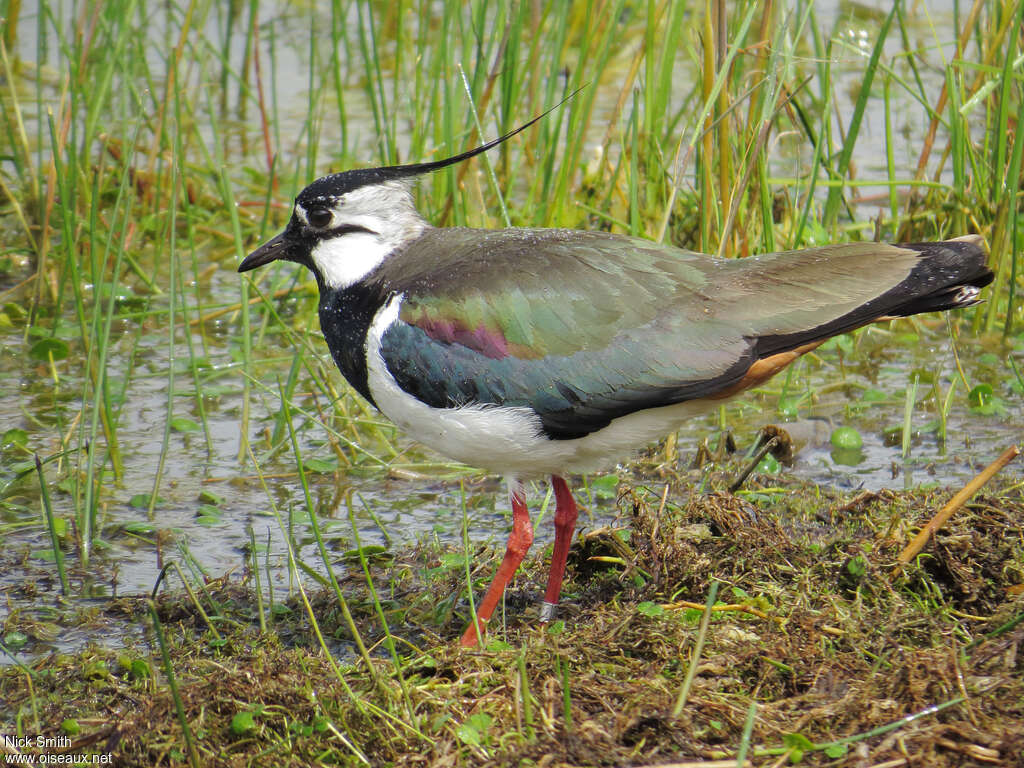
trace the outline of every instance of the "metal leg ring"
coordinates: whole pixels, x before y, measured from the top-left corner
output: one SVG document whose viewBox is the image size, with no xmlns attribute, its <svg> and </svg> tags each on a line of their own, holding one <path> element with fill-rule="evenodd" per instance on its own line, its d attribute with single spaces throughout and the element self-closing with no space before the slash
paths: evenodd
<svg viewBox="0 0 1024 768">
<path fill-rule="evenodd" d="M 539 614 L 539 618 L 542 623 L 547 623 L 552 621 L 556 617 L 557 611 L 557 605 L 558 604 L 546 601 L 542 601 Z"/>
</svg>

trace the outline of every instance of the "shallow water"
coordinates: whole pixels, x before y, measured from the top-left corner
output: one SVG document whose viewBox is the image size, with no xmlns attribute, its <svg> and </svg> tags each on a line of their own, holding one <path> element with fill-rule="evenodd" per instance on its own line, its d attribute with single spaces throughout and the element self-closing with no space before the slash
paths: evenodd
<svg viewBox="0 0 1024 768">
<path fill-rule="evenodd" d="M 249 461 L 242 461 L 243 380 L 237 312 L 177 330 L 173 343 L 163 315 L 120 318 L 108 365 L 115 388 L 126 381 L 116 433 L 123 456 L 123 477 L 107 476 L 99 510 L 102 543 L 88 566 L 81 569 L 69 553 L 73 595 L 90 598 L 149 592 L 162 562 L 189 557 L 211 577 L 249 567 L 250 528 L 279 589 L 289 586 L 285 530 L 293 530 L 300 560 L 321 569 L 291 448 L 272 448 L 265 437 L 281 427 L 277 389 L 287 378 L 295 347 L 279 334 L 259 337 L 253 376 L 270 390 L 254 386 L 248 434 L 264 480 Z M 680 462 L 688 462 L 703 439 L 715 444 L 722 423 L 736 434 L 741 451 L 749 448 L 761 424 L 780 423 L 803 445 L 794 464 L 781 471 L 834 487 L 874 489 L 928 483 L 958 486 L 1022 435 L 1024 397 L 1005 361 L 1011 354 L 1024 369 L 1024 338 L 1008 349 L 994 339 L 979 340 L 964 326 L 959 337 L 960 360 L 971 385 L 990 383 L 998 402 L 989 416 L 971 409 L 965 385 L 958 381 L 942 444 L 934 427 L 938 404 L 958 377 L 950 336 L 942 319 L 931 318 L 863 332 L 849 349 L 834 343 L 765 387 L 688 426 L 679 433 Z M 341 468 L 321 426 L 292 414 L 302 457 L 322 470 L 309 475 L 310 492 L 336 569 L 344 569 L 341 554 L 355 546 L 350 513 L 362 543 L 403 547 L 432 536 L 457 544 L 465 521 L 470 542 L 503 541 L 511 521 L 501 484 L 428 455 L 384 425 L 366 449 L 382 458 L 383 464 L 344 448 L 350 466 Z M 0 430 L 25 429 L 28 449 L 48 458 L 46 476 L 74 479 L 67 466 L 84 468 L 84 452 L 74 449 L 59 459 L 61 440 L 91 419 L 91 404 L 81 402 L 84 345 L 72 335 L 70 359 L 53 367 L 30 357 L 23 325 L 0 330 Z M 31 454 L 9 443 L 0 454 L 0 541 L 0 591 L 7 593 L 0 619 L 19 611 L 49 611 L 59 586 L 45 554 L 50 542 L 41 520 L 38 477 L 22 471 Z M 837 68 L 851 98 L 836 105 L 844 121 L 852 108 L 856 83 L 879 13 L 854 14 L 848 4 L 819 4 L 819 24 L 828 32 L 837 18 L 848 45 L 837 50 Z M 186 343 L 189 339 L 206 363 L 198 370 L 207 431 L 172 431 L 161 473 L 153 519 L 138 498 L 154 490 L 168 410 L 168 369 L 175 369 L 174 415 L 199 422 Z M 284 44 L 276 75 L 278 96 L 294 100 L 294 110 L 284 103 L 282 135 L 301 129 L 286 116 L 302 114 L 307 94 L 286 84 L 309 82 L 301 45 Z M 216 256 L 219 269 L 198 285 L 204 310 L 238 303 L 240 281 L 230 257 Z M 855 160 L 860 178 L 885 176 L 881 114 L 870 115 Z M 896 157 L 902 168 L 914 167 L 918 142 L 926 126 L 920 105 L 907 104 L 898 134 L 906 140 Z M 809 160 L 805 147 L 780 136 L 770 151 L 774 175 L 796 175 Z M 601 493 L 581 494 L 584 525 L 598 525 L 615 516 L 614 498 L 605 485 Z M 865 441 L 859 460 L 833 455 L 829 435 L 839 425 L 856 427 Z M 907 386 L 919 376 L 910 455 L 904 460 L 899 443 Z M 307 328 L 302 355 L 318 355 L 335 388 L 342 385 L 316 328 Z M 31 642 L 28 652 L 77 647 L 91 638 L 66 627 L 55 637 Z M 293 401 L 311 412 L 331 409 L 303 371 Z M 74 482 L 65 482 L 51 493 L 56 517 L 75 519 Z M 281 312 L 311 316 L 309 292 L 281 305 Z M 601 84 L 599 97 L 610 111 L 618 90 Z M 952 11 L 931 7 L 932 21 L 951 24 Z M 855 214 L 869 221 L 878 202 L 865 202 Z M 550 540 L 550 527 L 538 525 L 538 544 Z M 529 499 L 534 510 L 543 506 L 543 488 Z M 352 104 L 364 103 L 364 90 L 352 88 Z M 354 118 L 353 131 L 367 133 L 370 124 Z M 166 307 L 166 296 L 154 296 L 149 307 Z M 938 90 L 940 74 L 923 68 Z M 1011 465 L 1006 474 L 1020 478 L 1022 468 Z M 329 122 L 323 140 L 333 140 Z M 922 36 L 931 28 L 921 19 Z"/>
</svg>

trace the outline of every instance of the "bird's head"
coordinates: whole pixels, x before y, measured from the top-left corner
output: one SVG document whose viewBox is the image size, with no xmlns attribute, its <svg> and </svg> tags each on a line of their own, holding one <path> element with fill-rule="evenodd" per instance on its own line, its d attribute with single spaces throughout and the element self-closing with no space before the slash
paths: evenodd
<svg viewBox="0 0 1024 768">
<path fill-rule="evenodd" d="M 295 201 L 290 221 L 284 231 L 249 254 L 237 268 L 241 273 L 280 259 L 302 264 L 314 272 L 322 288 L 341 290 L 361 281 L 393 253 L 418 236 L 429 226 L 415 209 L 411 192 L 412 182 L 419 176 L 469 159 L 502 143 L 548 114 L 550 110 L 495 140 L 457 155 L 431 162 L 344 171 L 319 178 L 300 192 Z"/>
<path fill-rule="evenodd" d="M 361 280 L 404 243 L 414 239 L 428 226 L 414 207 L 411 191 L 412 175 L 396 174 L 400 167 L 359 169 L 329 175 L 318 179 L 301 191 L 295 200 L 290 220 L 284 231 L 249 254 L 237 268 L 240 273 L 280 259 L 296 262 L 310 268 L 322 286 L 334 289 L 343 289 Z"/>
</svg>

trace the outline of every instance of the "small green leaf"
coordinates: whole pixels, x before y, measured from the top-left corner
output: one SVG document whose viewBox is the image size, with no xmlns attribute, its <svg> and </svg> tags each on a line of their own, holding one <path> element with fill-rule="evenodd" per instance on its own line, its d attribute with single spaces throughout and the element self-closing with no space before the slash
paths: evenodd
<svg viewBox="0 0 1024 768">
<path fill-rule="evenodd" d="M 465 744 L 469 746 L 479 746 L 485 743 L 494 718 L 485 713 L 477 713 L 472 715 L 461 725 L 456 730 L 457 737 Z"/>
<path fill-rule="evenodd" d="M 183 433 L 199 431 L 201 426 L 193 420 L 185 417 L 173 417 L 170 422 L 172 430 Z"/>
<path fill-rule="evenodd" d="M 146 660 L 139 658 L 131 660 L 129 667 L 129 672 L 134 679 L 147 679 L 152 677 L 152 670 L 149 664 Z"/>
<path fill-rule="evenodd" d="M 892 399 L 891 395 L 881 390 L 873 388 L 871 388 L 864 391 L 861 395 L 861 400 L 868 402 L 883 402 Z"/>
<path fill-rule="evenodd" d="M 225 500 L 224 498 L 213 492 L 207 489 L 202 489 L 199 494 L 198 499 L 201 503 L 211 505 L 217 507 L 222 506 Z"/>
<path fill-rule="evenodd" d="M 665 615 L 665 610 L 662 605 L 651 601 L 644 601 L 637 605 L 637 611 L 642 615 L 650 617 L 659 617 Z"/>
<path fill-rule="evenodd" d="M 148 509 L 151 501 L 151 493 L 138 493 L 131 497 L 128 502 L 129 506 L 136 509 Z M 162 498 L 158 497 L 157 502 L 158 504 L 164 501 Z"/>
<path fill-rule="evenodd" d="M 441 567 L 447 569 L 464 568 L 466 564 L 466 556 L 461 553 L 445 553 L 440 556 L 440 563 Z"/>
<path fill-rule="evenodd" d="M 25 634 L 16 630 L 14 630 L 4 635 L 3 641 L 9 650 L 19 650 L 25 646 L 29 642 L 29 637 Z"/>
<path fill-rule="evenodd" d="M 687 608 L 682 613 L 683 620 L 687 623 L 696 625 L 701 621 L 704 612 L 703 609 Z"/>
<path fill-rule="evenodd" d="M 854 556 L 846 564 L 846 569 L 850 576 L 854 577 L 856 579 L 861 579 L 867 573 L 867 560 L 862 556 Z"/>
<path fill-rule="evenodd" d="M 256 725 L 255 718 L 251 711 L 245 710 L 235 714 L 231 720 L 230 729 L 233 734 L 237 736 L 241 736 L 246 734 L 255 729 Z"/>
<path fill-rule="evenodd" d="M 854 427 L 845 426 L 835 429 L 832 433 L 830 439 L 832 445 L 838 449 L 857 449 L 861 448 L 863 444 L 863 440 L 859 432 Z"/>
<path fill-rule="evenodd" d="M 590 486 L 592 494 L 595 498 L 606 499 L 613 499 L 616 497 L 619 480 L 618 476 L 614 474 L 599 477 L 591 481 Z"/>
<path fill-rule="evenodd" d="M 26 430 L 18 428 L 13 428 L 5 431 L 0 442 L 3 448 L 14 447 L 18 447 L 23 448 L 27 446 L 28 434 Z"/>
<path fill-rule="evenodd" d="M 848 748 L 846 744 L 831 744 L 823 750 L 826 756 L 832 759 L 837 759 L 846 755 Z"/>
<path fill-rule="evenodd" d="M 333 461 L 315 458 L 311 458 L 304 461 L 304 466 L 308 471 L 323 474 L 332 474 L 338 470 L 337 460 Z"/>
<path fill-rule="evenodd" d="M 122 526 L 123 531 L 136 535 L 151 535 L 156 532 L 156 527 L 151 523 L 140 521 L 131 521 Z"/>
<path fill-rule="evenodd" d="M 801 762 L 803 757 L 806 752 L 814 750 L 814 744 L 805 735 L 798 733 L 791 733 L 789 734 L 783 734 L 782 740 L 784 745 L 790 750 L 789 755 L 790 762 L 795 763 Z"/>
<path fill-rule="evenodd" d="M 968 396 L 969 404 L 973 412 L 983 415 L 991 415 L 1006 413 L 1006 406 L 1003 400 L 994 394 L 993 388 L 987 384 L 980 384 L 973 387 Z"/>
<path fill-rule="evenodd" d="M 978 408 L 982 408 L 992 401 L 994 393 L 993 388 L 988 384 L 979 384 L 972 388 L 969 393 L 968 398 L 971 407 Z"/>
<path fill-rule="evenodd" d="M 26 319 L 27 315 L 26 309 L 19 304 L 12 302 L 8 302 L 3 305 L 3 312 L 11 318 L 15 320 L 22 320 Z"/>
<path fill-rule="evenodd" d="M 788 747 L 797 747 L 805 751 L 813 751 L 815 745 L 807 737 L 800 733 L 788 733 L 783 735 L 783 744 Z"/>
<path fill-rule="evenodd" d="M 105 660 L 100 660 L 86 663 L 82 670 L 82 674 L 86 679 L 101 680 L 107 680 L 110 676 L 110 671 Z"/>
<path fill-rule="evenodd" d="M 909 373 L 909 377 L 912 381 L 916 376 L 921 386 L 934 384 L 935 378 L 935 373 L 931 368 L 915 367 Z"/>
<path fill-rule="evenodd" d="M 342 559 L 347 561 L 356 563 L 360 562 L 360 551 L 368 562 L 390 562 L 394 559 L 385 546 L 377 545 L 368 545 L 361 548 L 353 549 L 347 551 L 342 555 Z"/>
<path fill-rule="evenodd" d="M 69 355 L 69 347 L 67 343 L 59 339 L 50 337 L 39 340 L 33 344 L 29 351 L 29 356 L 33 359 L 46 362 L 66 359 Z"/>
<path fill-rule="evenodd" d="M 80 733 L 80 727 L 75 718 L 66 718 L 61 723 L 61 730 L 67 735 L 74 736 Z"/>
<path fill-rule="evenodd" d="M 778 406 L 778 412 L 780 416 L 787 420 L 795 420 L 799 415 L 799 402 L 797 398 L 784 398 L 779 401 Z"/>
<path fill-rule="evenodd" d="M 756 471 L 765 474 L 776 474 L 780 472 L 781 466 L 778 460 L 770 453 L 767 453 L 757 466 Z"/>
<path fill-rule="evenodd" d="M 565 629 L 565 621 L 560 619 L 549 624 L 547 628 L 547 633 L 551 635 L 559 635 L 564 633 Z"/>
<path fill-rule="evenodd" d="M 35 471 L 36 469 L 35 465 L 33 461 L 26 461 L 13 464 L 10 468 L 16 475 L 21 476 Z"/>
</svg>

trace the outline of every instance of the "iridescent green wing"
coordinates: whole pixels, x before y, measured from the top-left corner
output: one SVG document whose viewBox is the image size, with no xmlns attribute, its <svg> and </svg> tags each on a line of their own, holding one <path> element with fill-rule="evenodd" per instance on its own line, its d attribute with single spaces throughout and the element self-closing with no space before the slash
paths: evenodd
<svg viewBox="0 0 1024 768">
<path fill-rule="evenodd" d="M 638 410 L 718 395 L 738 383 L 758 359 L 852 329 L 895 311 L 909 299 L 899 288 L 922 260 L 918 250 L 874 244 L 842 246 L 739 260 L 720 260 L 636 239 L 587 232 L 548 230 L 448 230 L 432 230 L 384 275 L 391 289 L 404 297 L 399 319 L 382 337 L 381 355 L 400 387 L 435 408 L 479 404 L 527 407 L 537 413 L 549 437 L 576 438 L 607 425 L 613 419 Z"/>
</svg>

